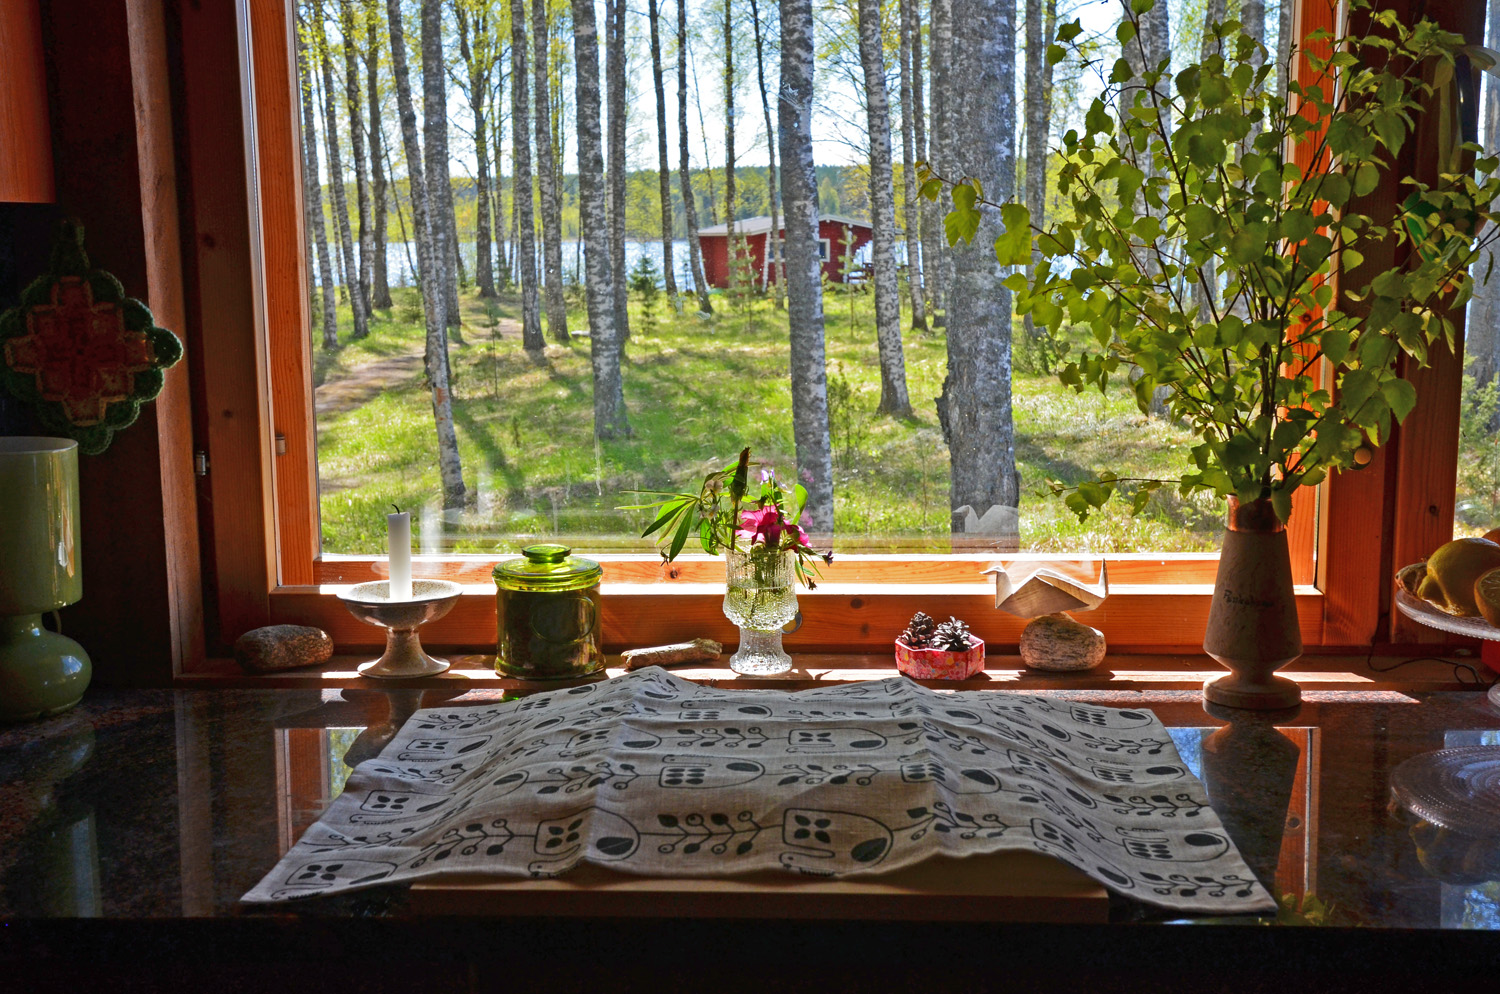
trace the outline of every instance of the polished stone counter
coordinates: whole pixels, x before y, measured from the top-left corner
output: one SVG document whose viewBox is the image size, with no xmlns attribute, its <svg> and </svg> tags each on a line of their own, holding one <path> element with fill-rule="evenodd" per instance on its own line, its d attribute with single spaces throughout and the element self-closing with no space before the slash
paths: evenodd
<svg viewBox="0 0 1500 994">
<path fill-rule="evenodd" d="M 15 942 L 74 935 L 129 936 L 129 921 L 178 922 L 179 938 L 205 927 L 222 942 L 236 935 L 295 946 L 344 922 L 375 921 L 371 937 L 394 924 L 412 925 L 401 888 L 262 911 L 238 902 L 341 789 L 351 764 L 375 754 L 412 710 L 454 699 L 448 690 L 93 691 L 77 709 L 54 719 L 0 729 L 0 945 L 5 961 L 22 954 Z M 1391 770 L 1408 757 L 1453 746 L 1500 743 L 1500 714 L 1481 693 L 1311 692 L 1297 714 L 1207 713 L 1195 692 L 1048 691 L 1050 696 L 1102 705 L 1152 709 L 1172 731 L 1180 754 L 1200 777 L 1249 864 L 1285 906 L 1277 920 L 1241 918 L 1213 923 L 1218 929 L 1103 928 L 1150 944 L 1264 944 L 1267 924 L 1321 926 L 1306 933 L 1342 933 L 1349 948 L 1395 948 L 1374 935 L 1451 934 L 1452 949 L 1467 949 L 1462 930 L 1500 930 L 1500 836 L 1486 841 L 1462 837 L 1389 810 Z M 1110 908 L 1115 922 L 1157 922 L 1161 915 L 1124 898 Z M 101 933 L 74 919 L 102 918 L 124 928 Z M 1490 963 L 1500 962 L 1500 935 L 1485 937 Z M 465 923 L 453 922 L 436 931 L 457 943 Z M 1301 936 L 1285 948 L 1332 948 Z M 670 918 L 669 909 L 643 909 L 642 918 Z M 497 699 L 497 691 L 473 691 L 464 700 Z"/>
</svg>

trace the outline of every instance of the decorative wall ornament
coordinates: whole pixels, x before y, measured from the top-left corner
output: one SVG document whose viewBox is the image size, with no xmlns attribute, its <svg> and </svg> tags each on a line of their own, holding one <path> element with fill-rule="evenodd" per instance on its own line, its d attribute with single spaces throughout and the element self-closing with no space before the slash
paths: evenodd
<svg viewBox="0 0 1500 994">
<path fill-rule="evenodd" d="M 39 420 L 50 431 L 75 439 L 84 454 L 99 454 L 108 448 L 115 432 L 134 423 L 142 405 L 154 399 L 163 388 L 163 372 L 182 358 L 182 344 L 172 332 L 156 326 L 150 310 L 140 301 L 126 296 L 120 282 L 105 270 L 92 268 L 83 245 L 83 227 L 65 221 L 52 254 L 50 269 L 24 290 L 19 306 L 0 313 L 0 381 L 11 395 L 35 408 Z"/>
<path fill-rule="evenodd" d="M 1218 913 L 1275 912 L 1275 904 L 1245 864 L 1159 719 L 1147 709 L 1116 709 L 992 691 L 941 693 L 899 678 L 797 692 L 729 691 L 697 685 L 653 666 L 611 679 L 505 701 L 458 701 L 416 712 L 376 757 L 360 764 L 329 809 L 244 899 L 269 903 L 454 872 L 501 876 L 557 876 L 584 862 L 655 876 L 707 877 L 781 868 L 825 877 L 888 871 L 937 855 L 962 856 L 1013 850 L 1050 854 L 1130 898 L 1174 909 Z"/>
</svg>

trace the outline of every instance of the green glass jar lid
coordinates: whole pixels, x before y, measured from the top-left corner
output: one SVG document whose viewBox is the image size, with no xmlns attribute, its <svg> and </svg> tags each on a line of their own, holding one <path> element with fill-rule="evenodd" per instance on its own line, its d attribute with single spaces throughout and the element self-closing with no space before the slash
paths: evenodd
<svg viewBox="0 0 1500 994">
<path fill-rule="evenodd" d="M 570 547 L 558 544 L 537 544 L 523 548 L 523 557 L 504 561 L 496 565 L 492 574 L 497 584 L 507 589 L 526 590 L 564 590 L 590 587 L 599 582 L 603 572 L 602 566 L 597 562 L 586 558 L 570 556 Z"/>
</svg>

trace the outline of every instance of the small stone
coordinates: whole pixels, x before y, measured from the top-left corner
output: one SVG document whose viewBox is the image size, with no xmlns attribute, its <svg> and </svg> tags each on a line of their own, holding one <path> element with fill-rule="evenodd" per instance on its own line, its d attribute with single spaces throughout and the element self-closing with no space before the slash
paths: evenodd
<svg viewBox="0 0 1500 994">
<path fill-rule="evenodd" d="M 333 641 L 327 633 L 315 627 L 288 625 L 275 625 L 260 628 L 247 632 L 237 639 L 234 648 L 235 659 L 243 669 L 251 673 L 268 673 L 320 664 L 329 660 L 333 652 Z"/>
<path fill-rule="evenodd" d="M 1065 614 L 1059 613 L 1036 618 L 1027 625 L 1020 636 L 1019 651 L 1025 665 L 1034 669 L 1050 671 L 1079 671 L 1093 668 L 1102 662 L 1106 649 L 1106 641 L 1102 632 L 1073 620 Z"/>
</svg>

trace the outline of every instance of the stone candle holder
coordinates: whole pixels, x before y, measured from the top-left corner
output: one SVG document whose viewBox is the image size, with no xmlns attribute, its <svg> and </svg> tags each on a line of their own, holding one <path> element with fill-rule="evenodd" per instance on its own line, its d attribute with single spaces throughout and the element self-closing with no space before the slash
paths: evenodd
<svg viewBox="0 0 1500 994">
<path fill-rule="evenodd" d="M 379 659 L 359 665 L 358 670 L 362 676 L 387 679 L 396 679 L 431 676 L 445 672 L 450 665 L 447 661 L 429 656 L 422 649 L 418 632 L 422 625 L 439 619 L 449 612 L 460 596 L 461 587 L 453 582 L 428 579 L 413 579 L 411 599 L 394 601 L 389 598 L 389 581 L 372 581 L 359 584 L 338 595 L 353 616 L 363 622 L 388 629 L 385 652 Z"/>
</svg>

